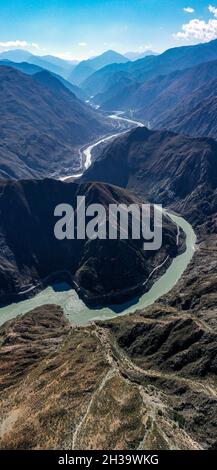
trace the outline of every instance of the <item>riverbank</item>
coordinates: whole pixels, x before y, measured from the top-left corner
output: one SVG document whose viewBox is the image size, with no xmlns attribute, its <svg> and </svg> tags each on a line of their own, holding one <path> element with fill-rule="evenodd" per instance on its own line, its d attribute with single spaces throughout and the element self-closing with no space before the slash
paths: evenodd
<svg viewBox="0 0 217 470">
<path fill-rule="evenodd" d="M 193 256 L 196 236 L 191 226 L 184 219 L 173 214 L 166 210 L 166 213 L 177 226 L 177 234 L 179 234 L 179 229 L 183 230 L 186 240 L 186 251 L 172 260 L 166 258 L 160 265 L 156 267 L 145 282 L 143 281 L 129 289 L 116 292 L 111 295 L 87 297 L 85 291 L 80 289 L 79 285 L 74 284 L 75 289 L 72 289 L 73 281 L 71 274 L 66 276 L 64 272 L 52 274 L 38 285 L 31 288 L 22 294 L 25 300 L 18 302 L 23 297 L 13 298 L 18 303 L 13 303 L 0 309 L 0 324 L 4 323 L 7 319 L 13 318 L 18 315 L 23 314 L 36 307 L 48 303 L 54 303 L 61 306 L 65 313 L 72 323 L 83 324 L 98 319 L 107 319 L 114 318 L 117 314 L 126 314 L 151 304 L 171 289 L 181 276 Z M 92 150 L 103 142 L 115 138 L 118 134 L 106 137 L 91 145 L 84 150 L 84 169 L 88 168 L 91 163 Z M 111 118 L 132 123 L 135 121 L 116 114 L 110 116 Z M 99 307 L 103 303 L 110 304 L 108 307 Z M 135 126 L 139 125 L 143 128 L 143 123 L 135 122 Z M 53 288 L 47 284 L 54 284 Z"/>
<path fill-rule="evenodd" d="M 146 307 L 154 303 L 162 296 L 167 293 L 175 286 L 190 262 L 194 254 L 195 250 L 196 236 L 194 231 L 190 224 L 182 218 L 170 213 L 172 220 L 184 231 L 186 238 L 186 250 L 174 259 L 166 271 L 152 286 L 148 291 L 139 297 L 133 297 L 128 301 L 121 304 L 116 304 L 101 308 L 97 307 L 92 308 L 87 306 L 78 295 L 75 289 L 71 289 L 68 284 L 58 282 L 52 286 L 50 286 L 30 299 L 21 301 L 17 303 L 13 303 L 0 309 L 0 325 L 8 320 L 24 314 L 37 307 L 48 304 L 56 304 L 63 308 L 64 313 L 71 323 L 78 325 L 83 325 L 96 320 L 102 320 L 113 319 L 120 315 L 125 315 Z"/>
</svg>

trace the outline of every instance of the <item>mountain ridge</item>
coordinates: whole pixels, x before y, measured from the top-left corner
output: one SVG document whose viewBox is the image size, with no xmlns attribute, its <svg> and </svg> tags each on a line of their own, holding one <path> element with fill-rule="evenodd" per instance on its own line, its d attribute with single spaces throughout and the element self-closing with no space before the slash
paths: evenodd
<svg viewBox="0 0 217 470">
<path fill-rule="evenodd" d="M 114 63 L 125 63 L 129 61 L 125 56 L 116 52 L 117 51 L 109 50 L 100 55 L 80 62 L 74 69 L 68 78 L 73 84 L 79 85 L 85 80 L 94 72 L 109 64 Z"/>
<path fill-rule="evenodd" d="M 95 203 L 104 205 L 108 218 L 109 205 L 122 203 L 128 206 L 134 203 L 141 205 L 142 201 L 126 190 L 120 188 L 99 183 L 65 183 L 50 179 L 37 180 L 9 181 L 0 182 L 0 208 L 1 212 L 0 233 L 1 258 L 0 279 L 0 302 L 18 300 L 21 291 L 30 295 L 34 293 L 29 287 L 34 286 L 40 290 L 53 281 L 65 278 L 74 289 L 75 285 L 81 297 L 87 302 L 93 302 L 109 304 L 114 298 L 119 303 L 148 288 L 148 284 L 144 286 L 144 281 L 149 279 L 150 274 L 156 266 L 160 265 L 159 274 L 165 271 L 168 265 L 183 247 L 183 237 L 179 241 L 179 246 L 177 246 L 177 226 L 167 216 L 163 216 L 163 242 L 161 248 L 152 252 L 143 250 L 144 239 L 133 239 L 129 231 L 129 238 L 125 240 L 121 239 L 113 240 L 108 238 L 104 239 L 73 238 L 60 240 L 55 237 L 54 228 L 58 219 L 54 216 L 55 208 L 60 204 L 70 204 L 74 209 L 76 218 L 77 196 L 85 196 L 85 206 Z M 132 220 L 129 216 L 129 227 Z M 77 218 L 74 222 L 77 228 Z"/>
<path fill-rule="evenodd" d="M 110 132 L 112 128 L 110 121 L 81 101 L 58 80 L 48 72 L 40 72 L 36 77 L 27 75 L 12 68 L 0 66 L 0 94 L 1 100 L 0 119 L 1 123 L 0 168 L 0 176 L 4 178 L 41 177 L 60 173 L 69 168 L 80 165 L 78 150 L 79 146 L 91 141 L 96 137 Z"/>
<path fill-rule="evenodd" d="M 169 49 L 157 56 L 151 56 L 124 64 L 107 65 L 107 66 L 96 72 L 82 83 L 81 86 L 89 95 L 96 95 L 99 93 L 105 93 L 112 83 L 118 83 L 118 72 L 124 72 L 126 77 L 141 83 L 155 78 L 159 75 L 164 75 L 174 71 L 184 69 L 198 64 L 204 62 L 212 61 L 217 59 L 217 40 L 213 40 L 208 43 L 204 43 L 191 46 L 182 46 Z"/>
<path fill-rule="evenodd" d="M 116 139 L 105 147 L 94 163 L 82 176 L 82 181 L 91 181 L 95 180 L 118 185 L 129 189 L 137 194 L 143 194 L 148 200 L 168 206 L 172 206 L 174 210 L 182 214 L 195 225 L 206 225 L 208 231 L 217 231 L 215 215 L 217 211 L 217 144 L 213 139 L 205 138 L 194 138 L 178 134 L 171 131 L 149 130 L 145 127 L 135 129 Z"/>
</svg>

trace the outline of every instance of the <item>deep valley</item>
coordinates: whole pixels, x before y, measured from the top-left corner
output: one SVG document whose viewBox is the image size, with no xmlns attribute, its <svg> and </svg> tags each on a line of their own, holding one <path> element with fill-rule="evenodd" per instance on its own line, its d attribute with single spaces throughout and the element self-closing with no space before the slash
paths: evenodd
<svg viewBox="0 0 217 470">
<path fill-rule="evenodd" d="M 0 324 L 0 448 L 6 450 L 46 450 L 50 449 L 79 450 L 217 450 L 217 444 L 217 168 L 217 121 L 216 108 L 217 39 L 196 44 L 171 48 L 157 55 L 151 51 L 123 54 L 110 50 L 81 61 L 71 61 L 49 55 L 37 56 L 21 49 L 0 53 L 0 300 L 3 319 Z M 140 212 L 144 203 L 151 203 L 150 227 L 155 227 L 154 205 L 162 205 L 162 243 L 159 249 L 144 250 L 143 239 L 133 237 L 133 216 L 127 218 L 129 237 L 121 237 L 121 222 L 118 218 L 118 237 L 110 240 L 109 205 L 138 206 Z M 73 229 L 77 235 L 82 216 L 76 201 L 85 195 L 87 205 L 102 205 L 106 214 L 106 239 L 84 236 L 83 240 L 74 236 L 58 239 L 54 229 L 56 222 L 55 209 L 60 203 L 76 207 Z M 62 300 L 68 289 L 69 308 Z M 38 305 L 37 294 L 42 296 Z M 66 222 L 62 228 L 67 231 Z"/>
</svg>

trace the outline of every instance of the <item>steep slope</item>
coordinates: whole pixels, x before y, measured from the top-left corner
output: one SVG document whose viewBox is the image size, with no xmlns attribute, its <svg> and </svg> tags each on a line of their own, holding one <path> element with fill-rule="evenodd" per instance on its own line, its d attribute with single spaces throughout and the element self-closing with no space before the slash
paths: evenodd
<svg viewBox="0 0 217 470">
<path fill-rule="evenodd" d="M 135 114 L 139 118 L 150 122 L 152 127 L 160 125 L 162 121 L 167 119 L 172 112 L 179 114 L 184 104 L 191 100 L 191 95 L 194 94 L 195 104 L 201 101 L 200 88 L 206 86 L 206 93 L 209 93 L 208 89 L 211 88 L 210 93 L 216 89 L 210 84 L 215 79 L 217 72 L 217 61 L 212 61 L 203 63 L 193 67 L 180 71 L 179 70 L 166 75 L 158 76 L 152 80 L 146 82 L 142 84 L 132 81 L 131 88 L 127 83 L 111 93 L 107 90 L 105 94 L 98 95 L 94 98 L 105 109 L 133 109 Z"/>
<path fill-rule="evenodd" d="M 118 73 L 124 72 L 127 77 L 141 83 L 141 84 L 160 75 L 164 75 L 176 70 L 180 70 L 191 67 L 200 63 L 215 60 L 217 59 L 217 39 L 208 43 L 191 46 L 184 46 L 170 49 L 157 56 L 150 56 L 133 62 L 129 62 L 126 64 L 115 64 L 107 66 L 96 72 L 81 84 L 85 91 L 90 95 L 96 95 L 99 93 L 105 93 L 112 83 L 118 83 Z"/>
<path fill-rule="evenodd" d="M 42 57 L 43 61 L 49 62 L 49 64 L 52 64 L 59 67 L 59 68 L 63 70 L 62 76 L 64 73 L 65 78 L 68 78 L 69 73 L 76 67 L 79 62 L 78 60 L 65 60 L 55 56 L 49 55 L 45 55 Z"/>
<path fill-rule="evenodd" d="M 0 328 L 0 372 L 1 404 L 0 449 L 58 449 L 141 450 L 192 450 L 216 448 L 216 427 L 217 393 L 215 380 L 216 330 L 210 331 L 188 312 L 180 312 L 175 309 L 158 304 L 132 316 L 118 318 L 112 322 L 99 322 L 79 329 L 68 324 L 60 308 L 56 306 L 45 306 L 35 309 L 24 316 L 8 322 Z"/>
<path fill-rule="evenodd" d="M 48 72 L 44 69 L 41 69 L 41 70 L 33 74 L 33 78 L 37 79 L 39 81 L 46 86 L 53 86 L 51 85 L 57 82 L 50 79 L 51 75 L 52 76 L 64 85 L 65 89 L 66 88 L 75 95 L 78 99 L 83 100 L 83 101 L 87 99 L 87 96 L 83 90 L 77 86 L 72 84 L 67 80 L 56 74 Z"/>
<path fill-rule="evenodd" d="M 8 59 L 4 59 L 4 60 L 1 59 L 0 61 L 0 65 L 3 66 L 7 67 L 11 67 L 22 72 L 27 74 L 28 75 L 32 75 L 39 72 L 44 70 L 43 68 L 38 66 L 39 65 L 30 64 L 27 62 L 14 62 Z M 0 57 L 1 58 L 1 54 Z"/>
<path fill-rule="evenodd" d="M 217 82 L 216 78 L 217 70 L 217 61 L 203 63 L 191 68 L 180 71 L 176 71 L 170 74 L 157 77 L 153 80 L 146 82 L 142 85 L 129 80 L 119 80 L 119 84 L 114 93 L 114 87 L 101 94 L 97 95 L 95 99 L 106 110 L 118 109 L 127 110 L 132 109 L 136 119 L 140 119 L 149 124 L 150 128 L 167 129 L 196 137 L 208 137 L 217 138 L 217 116 L 216 112 Z"/>
<path fill-rule="evenodd" d="M 159 122 L 158 119 L 154 120 L 155 126 L 170 129 L 174 131 L 190 135 L 197 137 L 198 136 L 211 137 L 217 140 L 217 80 L 215 79 L 198 89 L 193 93 L 187 96 L 182 102 L 182 103 L 178 109 L 172 109 L 170 113 L 164 112 Z"/>
<path fill-rule="evenodd" d="M 54 226 L 60 218 L 54 217 L 54 212 L 57 205 L 63 203 L 69 203 L 75 210 L 75 231 L 77 226 L 77 196 L 86 196 L 86 207 L 93 203 L 101 203 L 106 210 L 107 216 L 109 204 L 122 204 L 142 203 L 138 199 L 127 191 L 122 189 L 97 183 L 89 184 L 63 183 L 59 181 L 47 179 L 43 180 L 27 180 L 19 182 L 2 182 L 0 186 L 0 208 L 1 212 L 0 229 L 0 244 L 1 248 L 0 263 L 0 301 L 18 299 L 20 291 L 30 294 L 29 289 L 32 285 L 40 288 L 55 279 L 65 278 L 74 286 L 73 279 L 80 293 L 85 300 L 107 303 L 115 299 L 119 302 L 128 297 L 135 296 L 135 292 L 144 291 L 149 285 L 143 285 L 154 268 L 164 263 L 156 274 L 160 274 L 166 269 L 172 258 L 176 256 L 181 246 L 181 238 L 177 247 L 177 227 L 166 215 L 163 220 L 163 243 L 160 249 L 153 251 L 145 251 L 143 247 L 144 238 L 132 239 L 132 220 L 129 216 L 129 239 L 123 239 L 79 239 L 75 238 L 59 240 L 54 236 Z M 109 228 L 107 224 L 107 238 Z"/>
<path fill-rule="evenodd" d="M 78 164 L 78 147 L 98 136 L 110 131 L 112 125 L 98 113 L 80 101 L 54 77 L 47 72 L 42 72 L 32 77 L 24 74 L 12 68 L 0 67 L 0 98 L 1 102 L 0 117 L 1 126 L 0 135 L 1 139 L 0 148 L 0 176 L 15 178 L 37 176 L 42 177 L 54 174 L 62 174 L 64 168 L 73 168 L 73 164 Z"/>
<path fill-rule="evenodd" d="M 37 65 L 31 64 L 27 62 L 14 62 L 7 60 L 3 60 L 5 61 L 0 61 L 0 66 L 12 67 L 28 75 L 33 75 L 40 72 L 44 72 L 47 70 Z M 87 99 L 87 96 L 83 90 L 77 86 L 72 84 L 61 76 L 57 74 L 50 72 L 54 77 L 58 79 L 61 83 L 73 93 L 80 99 L 85 100 Z"/>
<path fill-rule="evenodd" d="M 195 223 L 207 224 L 211 230 L 216 230 L 214 216 L 217 212 L 217 143 L 211 139 L 194 139 L 186 136 L 178 135 L 168 131 L 150 131 L 145 128 L 138 128 L 113 141 L 103 150 L 100 156 L 83 176 L 84 181 L 101 181 L 129 188 L 138 194 L 144 194 L 149 200 L 171 206 Z"/>
<path fill-rule="evenodd" d="M 126 63 L 129 59 L 122 55 L 114 51 L 110 50 L 105 52 L 99 56 L 80 62 L 74 69 L 68 78 L 74 84 L 78 85 L 85 80 L 96 71 L 110 64 L 117 63 L 117 64 L 122 63 Z"/>
</svg>

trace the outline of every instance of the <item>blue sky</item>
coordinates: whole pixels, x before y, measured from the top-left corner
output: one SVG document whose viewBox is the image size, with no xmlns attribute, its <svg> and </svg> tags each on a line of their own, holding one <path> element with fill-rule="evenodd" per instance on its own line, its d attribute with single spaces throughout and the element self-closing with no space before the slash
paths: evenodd
<svg viewBox="0 0 217 470">
<path fill-rule="evenodd" d="M 173 46 L 196 43 L 210 40 L 217 37 L 217 0 L 209 2 L 202 0 L 95 0 L 9 0 L 0 0 L 0 51 L 20 47 L 28 49 L 37 54 L 53 54 L 65 58 L 85 58 L 102 52 L 107 49 L 114 49 L 122 53 L 133 50 L 141 51 L 147 48 L 157 51 L 161 51 Z"/>
</svg>

